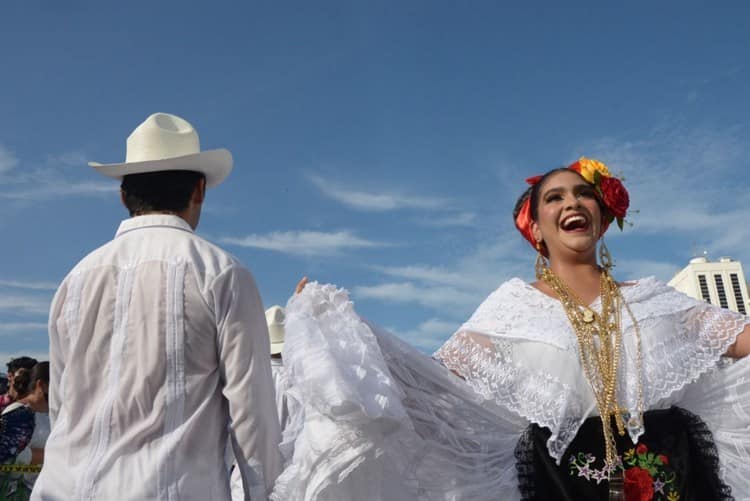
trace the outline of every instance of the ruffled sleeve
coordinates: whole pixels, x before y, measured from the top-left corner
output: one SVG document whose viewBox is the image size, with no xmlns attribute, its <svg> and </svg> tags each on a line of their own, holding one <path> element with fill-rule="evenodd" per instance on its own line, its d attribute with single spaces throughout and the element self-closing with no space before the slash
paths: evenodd
<svg viewBox="0 0 750 501">
<path fill-rule="evenodd" d="M 287 304 L 286 335 L 283 357 L 289 380 L 290 421 L 284 432 L 282 448 L 287 466 L 277 481 L 272 499 L 329 500 L 403 500 L 496 499 L 499 491 L 507 494 L 506 499 L 518 499 L 514 454 L 515 444 L 527 423 L 504 409 L 482 404 L 481 399 L 465 382 L 434 360 L 357 315 L 345 291 L 332 286 L 311 283 Z"/>
</svg>

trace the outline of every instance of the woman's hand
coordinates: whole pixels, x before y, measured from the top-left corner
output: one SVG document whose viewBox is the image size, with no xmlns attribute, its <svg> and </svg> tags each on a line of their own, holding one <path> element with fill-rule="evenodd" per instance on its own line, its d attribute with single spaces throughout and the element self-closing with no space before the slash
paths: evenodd
<svg viewBox="0 0 750 501">
<path fill-rule="evenodd" d="M 743 358 L 749 354 L 750 354 L 750 325 L 746 325 L 743 331 L 737 337 L 735 342 L 727 351 L 725 355 L 732 358 Z"/>
<path fill-rule="evenodd" d="M 298 294 L 302 292 L 308 281 L 308 277 L 304 276 L 303 277 L 298 283 L 295 288 L 295 294 Z"/>
</svg>

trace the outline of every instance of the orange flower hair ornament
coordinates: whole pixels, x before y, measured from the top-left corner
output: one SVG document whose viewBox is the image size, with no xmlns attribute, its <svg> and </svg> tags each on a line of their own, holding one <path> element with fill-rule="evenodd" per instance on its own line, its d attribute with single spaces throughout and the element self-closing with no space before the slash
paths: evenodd
<svg viewBox="0 0 750 501">
<path fill-rule="evenodd" d="M 616 221 L 618 226 L 622 231 L 629 204 L 629 195 L 620 179 L 611 175 L 606 165 L 596 160 L 583 157 L 566 168 L 580 174 L 589 183 L 594 186 L 599 197 L 605 209 L 600 236 L 605 233 L 612 221 Z M 533 236 L 531 229 L 532 219 L 531 210 L 530 191 L 529 191 L 517 215 L 515 222 L 517 228 L 527 241 L 536 249 L 537 243 Z M 527 184 L 533 186 L 540 182 L 543 176 L 539 175 L 526 179 Z"/>
</svg>

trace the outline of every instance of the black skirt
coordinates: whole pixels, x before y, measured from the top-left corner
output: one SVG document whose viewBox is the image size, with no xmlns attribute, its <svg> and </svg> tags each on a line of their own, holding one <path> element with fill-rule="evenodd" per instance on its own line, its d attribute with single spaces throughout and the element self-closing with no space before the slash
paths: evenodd
<svg viewBox="0 0 750 501">
<path fill-rule="evenodd" d="M 621 438 L 615 431 L 615 437 L 624 472 L 626 501 L 699 501 L 732 500 L 731 489 L 720 479 L 718 454 L 711 433 L 701 419 L 683 409 L 674 408 L 651 411 L 644 413 L 645 432 L 636 444 L 632 443 L 627 434 Z M 532 424 L 520 439 L 515 451 L 519 485 L 523 500 L 534 501 L 606 501 L 608 497 L 608 475 L 604 465 L 605 447 L 600 417 L 593 417 L 586 420 L 563 456 L 559 466 L 548 454 L 546 443 L 550 435 L 549 430 Z"/>
</svg>

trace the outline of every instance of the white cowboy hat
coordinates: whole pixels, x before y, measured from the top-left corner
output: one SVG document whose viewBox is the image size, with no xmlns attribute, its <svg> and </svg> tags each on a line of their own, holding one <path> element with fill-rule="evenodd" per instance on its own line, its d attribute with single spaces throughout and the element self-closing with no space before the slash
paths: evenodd
<svg viewBox="0 0 750 501">
<path fill-rule="evenodd" d="M 190 123 L 175 115 L 164 113 L 156 113 L 151 115 L 133 131 L 127 139 L 126 148 L 126 159 L 124 163 L 106 164 L 89 161 L 89 165 L 104 175 L 121 180 L 126 175 L 161 171 L 180 170 L 196 171 L 205 174 L 207 187 L 213 187 L 219 184 L 225 179 L 232 169 L 233 162 L 231 153 L 225 149 L 210 150 L 201 152 L 198 134 Z"/>
<path fill-rule="evenodd" d="M 266 310 L 265 314 L 268 327 L 270 346 L 270 354 L 276 354 L 281 353 L 284 345 L 284 341 L 285 329 L 284 331 L 285 314 L 284 309 L 279 306 L 275 305 Z"/>
</svg>

